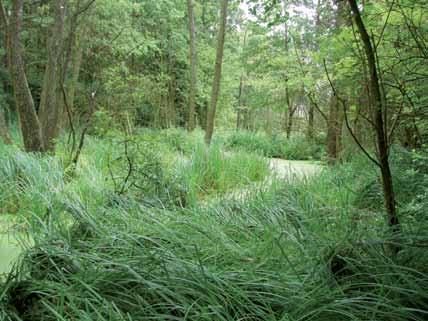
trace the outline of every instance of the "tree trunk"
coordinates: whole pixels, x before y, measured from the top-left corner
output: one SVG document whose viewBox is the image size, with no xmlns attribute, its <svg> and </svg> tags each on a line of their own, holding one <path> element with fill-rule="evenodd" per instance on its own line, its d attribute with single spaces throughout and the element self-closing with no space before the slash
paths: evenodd
<svg viewBox="0 0 428 321">
<path fill-rule="evenodd" d="M 400 233 L 401 229 L 396 209 L 394 187 L 389 162 L 389 147 L 388 136 L 385 124 L 384 114 L 386 114 L 386 107 L 383 103 L 376 63 L 375 52 L 368 33 L 361 17 L 359 9 L 355 0 L 348 0 L 352 10 L 365 51 L 369 70 L 370 80 L 370 88 L 371 94 L 370 99 L 373 116 L 376 135 L 376 143 L 377 147 L 379 164 L 381 172 L 385 206 L 388 216 L 388 224 L 395 234 Z M 396 253 L 400 249 L 395 244 L 392 249 Z"/>
<path fill-rule="evenodd" d="M 286 136 L 288 140 L 291 136 L 291 134 L 293 127 L 293 122 L 294 116 L 296 109 L 292 104 L 288 93 L 287 96 L 287 105 L 289 106 L 288 109 L 287 121 L 286 128 Z"/>
<path fill-rule="evenodd" d="M 215 69 L 215 73 L 212 88 L 211 100 L 210 105 L 208 112 L 207 119 L 207 126 L 205 134 L 205 144 L 210 145 L 214 129 L 214 124 L 217 104 L 219 96 L 220 90 L 220 86 L 222 67 L 224 48 L 226 30 L 227 18 L 227 14 L 228 0 L 222 0 L 221 7 L 220 28 L 218 34 L 218 39 L 217 48 Z"/>
<path fill-rule="evenodd" d="M 243 96 L 244 92 L 243 93 L 244 87 L 244 72 L 242 72 L 240 78 L 238 94 L 238 99 L 237 118 L 237 124 L 236 129 L 239 130 L 241 126 L 241 118 L 242 110 L 244 106 Z M 243 50 L 245 50 L 247 39 L 247 31 L 246 29 L 244 33 L 243 44 Z"/>
<path fill-rule="evenodd" d="M 251 124 L 252 116 L 252 112 L 251 110 L 246 108 L 244 111 L 243 128 L 247 130 L 251 130 L 252 128 Z"/>
<path fill-rule="evenodd" d="M 338 101 L 337 97 L 333 95 L 330 100 L 327 135 L 327 155 L 329 164 L 335 164 L 338 158 L 338 148 L 337 144 L 338 138 L 337 139 L 338 129 L 337 131 L 338 125 L 338 118 L 339 108 Z"/>
<path fill-rule="evenodd" d="M 74 110 L 76 88 L 78 83 L 83 56 L 83 46 L 78 42 L 81 40 L 78 40 L 73 50 L 72 59 L 71 74 L 71 78 L 69 79 L 67 89 L 68 87 L 68 100 L 69 106 L 71 110 Z"/>
<path fill-rule="evenodd" d="M 314 138 L 314 127 L 315 109 L 314 104 L 310 101 L 308 113 L 308 120 L 307 135 L 307 139 L 311 142 Z M 316 36 L 317 40 L 319 38 L 321 34 L 320 30 L 321 24 L 321 0 L 317 0 L 316 10 L 315 25 Z M 319 45 L 317 41 L 315 44 L 316 49 L 319 50 Z"/>
<path fill-rule="evenodd" d="M 327 136 L 327 150 L 328 160 L 330 164 L 334 164 L 338 162 L 340 156 L 342 137 L 342 127 L 343 119 L 341 115 L 338 97 L 332 96 L 329 108 Z M 338 32 L 345 23 L 344 15 L 345 11 L 345 3 L 341 0 L 334 0 L 337 7 L 335 14 L 335 28 Z M 332 83 L 335 83 L 334 79 Z"/>
<path fill-rule="evenodd" d="M 199 119 L 199 124 L 204 131 L 206 131 L 207 127 L 207 118 L 208 102 L 204 100 L 204 101 L 202 104 L 198 105 L 198 111 L 197 115 Z"/>
<path fill-rule="evenodd" d="M 188 130 L 192 132 L 195 128 L 195 111 L 196 97 L 197 75 L 197 61 L 196 38 L 195 22 L 194 13 L 194 5 L 193 0 L 187 0 L 189 32 L 190 38 L 190 57 L 189 55 L 190 63 L 190 79 L 189 98 L 188 121 Z"/>
<path fill-rule="evenodd" d="M 285 99 L 286 101 L 288 114 L 286 120 L 286 136 L 288 140 L 290 138 L 293 124 L 293 119 L 295 111 L 295 107 L 293 105 L 291 101 L 289 86 L 289 78 L 287 73 L 285 76 Z M 283 8 L 285 20 L 284 25 L 284 43 L 285 55 L 288 56 L 289 48 L 289 35 L 287 5 L 287 1 L 283 0 Z"/>
<path fill-rule="evenodd" d="M 23 10 L 23 4 L 24 0 L 13 0 L 12 7 L 12 13 L 9 27 L 10 29 L 10 54 L 12 78 L 16 102 L 25 149 L 30 152 L 44 152 L 44 147 L 41 127 L 36 112 L 32 95 L 28 83 L 25 71 L 24 63 L 22 55 L 22 47 L 20 35 L 21 31 Z"/>
<path fill-rule="evenodd" d="M 71 119 L 69 119 L 74 109 L 76 88 L 78 83 L 83 56 L 82 38 L 86 35 L 86 28 L 84 27 L 79 30 L 79 16 L 77 13 L 80 7 L 78 2 L 75 11 L 68 20 L 67 35 L 64 39 L 65 55 L 61 70 L 61 78 L 59 83 L 60 95 L 59 102 L 60 100 L 60 110 L 62 113 L 62 117 L 60 117 L 59 128 L 64 128 L 64 125 L 69 123 Z M 85 25 L 87 19 L 82 19 L 81 24 Z M 64 87 L 66 97 L 63 96 L 62 87 Z"/>
<path fill-rule="evenodd" d="M 54 20 L 51 31 L 51 35 L 48 39 L 48 57 L 45 72 L 41 96 L 39 115 L 43 132 L 44 144 L 46 150 L 53 151 L 55 144 L 55 140 L 58 136 L 60 119 L 63 113 L 59 108 L 63 106 L 60 102 L 60 95 L 62 88 L 60 88 L 61 72 L 61 58 L 64 42 L 65 0 L 56 0 L 54 6 Z"/>
<path fill-rule="evenodd" d="M 167 97 L 168 107 L 166 113 L 167 121 L 166 128 L 175 127 L 177 124 L 176 117 L 177 113 L 176 106 L 176 99 L 177 83 L 175 71 L 175 58 L 173 53 L 172 40 L 171 35 L 169 35 L 168 40 L 168 67 L 167 67 L 169 79 L 168 80 L 168 93 Z"/>
<path fill-rule="evenodd" d="M 0 137 L 2 141 L 6 144 L 11 144 L 12 142 L 11 138 L 10 137 L 6 120 L 3 108 L 0 107 Z"/>
<path fill-rule="evenodd" d="M 6 52 L 3 60 L 6 68 L 10 68 L 9 55 L 9 38 L 7 28 L 7 19 L 6 12 L 0 2 L 0 14 L 2 17 L 0 21 L 0 25 L 4 31 L 4 36 L 2 40 L 3 46 Z M 5 111 L 0 105 L 0 137 L 4 143 L 9 144 L 13 143 L 9 135 L 9 131 L 5 115 Z M 3 84 L 4 89 L 8 87 L 6 80 Z"/>
<path fill-rule="evenodd" d="M 308 112 L 308 122 L 307 135 L 307 139 L 309 140 L 313 140 L 314 136 L 314 108 L 312 104 L 310 104 Z"/>
<path fill-rule="evenodd" d="M 241 126 L 241 115 L 242 103 L 243 85 L 243 74 L 241 74 L 239 88 L 238 95 L 238 99 L 237 118 L 237 124 L 236 129 L 239 130 Z"/>
<path fill-rule="evenodd" d="M 177 83 L 175 74 L 173 70 L 172 71 L 170 76 L 169 85 L 169 104 L 168 119 L 169 119 L 168 123 L 168 127 L 176 127 L 177 123 L 177 119 L 176 100 L 176 92 L 177 88 L 176 87 Z"/>
</svg>

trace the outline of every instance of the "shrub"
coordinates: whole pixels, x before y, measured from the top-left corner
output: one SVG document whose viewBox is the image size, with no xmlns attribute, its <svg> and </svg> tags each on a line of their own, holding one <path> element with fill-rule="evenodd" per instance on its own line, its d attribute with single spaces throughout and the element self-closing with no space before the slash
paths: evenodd
<svg viewBox="0 0 428 321">
<path fill-rule="evenodd" d="M 124 196 L 137 200 L 146 204 L 165 206 L 186 206 L 186 190 L 179 180 L 179 177 L 165 167 L 161 155 L 156 146 L 151 142 L 134 139 L 126 138 L 123 140 L 115 140 L 116 157 L 108 163 L 109 171 L 109 179 L 113 186 L 114 194 Z"/>
<path fill-rule="evenodd" d="M 428 155 L 422 152 L 410 151 L 395 146 L 392 150 L 390 160 L 396 197 L 399 206 L 405 206 L 411 203 L 415 205 L 422 199 L 419 196 L 426 193 L 428 186 Z M 374 171 L 372 175 L 368 175 L 363 183 L 359 188 L 357 192 L 359 196 L 356 200 L 356 205 L 362 208 L 381 209 L 383 206 L 383 193 L 381 179 Z M 373 164 L 366 162 L 366 166 L 373 169 Z"/>
</svg>

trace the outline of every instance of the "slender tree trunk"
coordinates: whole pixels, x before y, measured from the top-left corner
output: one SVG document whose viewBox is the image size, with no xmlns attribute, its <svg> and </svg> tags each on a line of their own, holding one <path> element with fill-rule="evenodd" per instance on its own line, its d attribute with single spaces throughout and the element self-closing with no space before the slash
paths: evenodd
<svg viewBox="0 0 428 321">
<path fill-rule="evenodd" d="M 286 120 L 286 136 L 288 139 L 290 138 L 293 124 L 293 119 L 295 111 L 295 108 L 292 103 L 290 94 L 289 85 L 289 78 L 287 73 L 285 76 L 285 99 L 286 101 L 288 114 Z M 283 8 L 285 20 L 284 25 L 284 43 L 285 55 L 288 56 L 289 50 L 289 31 L 288 22 L 287 1 L 283 0 Z M 285 71 L 288 72 L 288 70 Z"/>
<path fill-rule="evenodd" d="M 287 117 L 286 132 L 286 136 L 288 140 L 291 136 L 292 131 L 293 127 L 294 113 L 295 115 L 296 108 L 294 107 L 293 106 L 289 97 L 289 95 L 287 95 L 287 99 L 288 103 L 287 104 L 289 107 Z"/>
<path fill-rule="evenodd" d="M 25 70 L 22 52 L 22 47 L 20 35 L 21 31 L 24 0 L 13 0 L 12 7 L 12 11 L 9 28 L 10 28 L 10 54 L 12 78 L 16 102 L 25 149 L 30 152 L 44 152 L 44 147 L 41 127 L 36 112 L 32 95 L 28 83 Z"/>
<path fill-rule="evenodd" d="M 175 127 L 177 124 L 177 120 L 176 99 L 176 89 L 177 91 L 176 84 L 177 86 L 176 77 L 174 72 L 173 69 L 170 76 L 169 87 L 169 106 L 168 119 L 169 117 L 168 127 Z"/>
<path fill-rule="evenodd" d="M 334 95 L 330 98 L 329 111 L 328 121 L 327 138 L 327 151 L 328 161 L 330 165 L 336 163 L 338 156 L 338 148 L 337 143 L 338 139 L 337 137 L 338 129 L 337 131 L 338 125 L 338 114 L 339 110 L 338 99 Z"/>
<path fill-rule="evenodd" d="M 343 117 L 342 119 L 340 109 L 338 97 L 332 96 L 330 103 L 329 110 L 328 120 L 327 139 L 327 150 L 328 160 L 330 164 L 334 164 L 339 161 L 341 149 Z M 341 0 L 335 0 L 334 2 L 338 5 L 335 14 L 335 28 L 338 32 L 345 23 L 344 16 L 346 3 Z M 337 82 L 333 80 L 333 84 Z"/>
<path fill-rule="evenodd" d="M 244 128 L 249 131 L 253 130 L 252 129 L 252 117 L 251 112 L 253 112 L 249 109 L 246 109 L 244 115 Z"/>
<path fill-rule="evenodd" d="M 240 78 L 238 95 L 238 99 L 237 118 L 237 128 L 235 129 L 239 130 L 241 127 L 242 110 L 244 106 L 244 102 L 243 98 L 244 92 L 244 70 L 241 74 Z M 246 46 L 247 40 L 247 31 L 246 29 L 244 33 L 243 44 L 243 49 L 244 51 Z"/>
<path fill-rule="evenodd" d="M 336 127 L 336 143 L 337 159 L 340 161 L 342 159 L 343 141 L 343 133 L 344 117 L 344 113 L 342 109 L 341 110 L 340 105 L 338 102 L 338 111 Z"/>
<path fill-rule="evenodd" d="M 8 42 L 9 44 L 9 39 L 7 27 L 7 22 L 6 13 L 3 7 L 0 7 L 0 15 L 5 18 L 0 19 L 0 25 L 3 29 L 4 35 L 2 42 L 4 48 L 6 52 L 3 60 L 7 69 L 10 65 L 9 60 L 9 47 Z M 5 115 L 5 111 L 0 105 L 0 137 L 4 143 L 9 144 L 13 143 L 9 135 L 9 131 Z M 6 80 L 5 83 L 2 84 L 4 88 L 8 87 Z M 6 22 L 4 24 L 3 20 Z"/>
<path fill-rule="evenodd" d="M 243 74 L 241 74 L 239 88 L 238 95 L 238 99 L 237 118 L 237 124 L 236 129 L 239 130 L 241 126 L 241 115 L 242 103 L 243 87 L 244 83 L 243 78 Z"/>
<path fill-rule="evenodd" d="M 314 139 L 314 128 L 315 112 L 315 108 L 312 102 L 312 100 L 309 105 L 308 116 L 307 138 L 310 141 Z M 319 38 L 321 34 L 320 30 L 321 22 L 321 0 L 317 0 L 316 10 L 315 25 L 316 36 L 317 40 Z M 319 48 L 319 44 L 316 40 L 315 45 L 317 49 Z"/>
<path fill-rule="evenodd" d="M 198 111 L 199 123 L 201 127 L 205 132 L 207 128 L 207 120 L 208 102 L 204 100 L 203 104 L 199 105 Z"/>
<path fill-rule="evenodd" d="M 64 25 L 66 5 L 65 0 L 56 0 L 53 8 L 54 14 L 54 21 L 51 30 L 51 35 L 48 39 L 48 57 L 45 72 L 40 102 L 39 115 L 42 128 L 45 148 L 50 151 L 54 151 L 55 141 L 58 135 L 60 119 L 62 112 L 59 108 L 63 106 L 60 100 L 60 94 L 62 89 L 60 88 L 61 74 L 61 56 L 64 44 Z"/>
<path fill-rule="evenodd" d="M 308 122 L 307 135 L 307 139 L 309 140 L 313 140 L 314 136 L 314 106 L 311 104 L 310 104 L 308 112 Z"/>
<path fill-rule="evenodd" d="M 73 50 L 72 59 L 71 73 L 71 77 L 69 81 L 68 82 L 68 100 L 69 106 L 71 110 L 74 110 L 76 88 L 78 83 L 83 56 L 83 47 L 80 42 L 79 40 L 78 40 Z"/>
<path fill-rule="evenodd" d="M 205 141 L 207 145 L 210 145 L 214 129 L 214 124 L 216 112 L 216 109 L 220 91 L 220 86 L 222 67 L 224 48 L 226 30 L 227 20 L 227 14 L 228 0 L 222 0 L 221 7 L 220 28 L 218 34 L 218 38 L 215 69 L 215 74 L 212 87 L 211 101 L 208 112 L 207 119 L 207 126 L 205 134 Z"/>
<path fill-rule="evenodd" d="M 4 112 L 3 108 L 0 107 L 0 139 L 6 144 L 11 144 L 12 142 L 11 138 L 10 137 L 8 128 Z"/>
<path fill-rule="evenodd" d="M 59 124 L 59 128 L 64 128 L 64 124 L 69 124 L 70 119 L 69 119 L 74 109 L 76 87 L 78 82 L 83 55 L 82 37 L 83 39 L 87 28 L 84 27 L 79 30 L 79 16 L 77 12 L 80 8 L 80 0 L 76 4 L 76 11 L 72 14 L 68 20 L 68 25 L 66 28 L 67 32 L 67 36 L 64 35 L 64 45 L 65 51 L 64 56 L 64 60 L 62 64 L 61 77 L 59 84 L 60 98 L 59 97 L 61 115 Z M 80 23 L 84 25 L 86 19 L 82 19 Z M 64 86 L 65 98 L 62 91 Z"/>
<path fill-rule="evenodd" d="M 167 98 L 168 104 L 168 108 L 166 113 L 167 121 L 166 127 L 168 128 L 177 126 L 176 115 L 177 115 L 176 104 L 176 97 L 177 83 L 175 71 L 175 58 L 173 54 L 173 51 L 171 35 L 169 35 L 168 40 L 168 73 L 169 77 L 168 84 L 168 100 Z"/>
<path fill-rule="evenodd" d="M 386 114 L 386 106 L 384 106 L 381 94 L 381 90 L 376 63 L 375 52 L 369 35 L 360 14 L 358 6 L 355 0 L 348 0 L 364 47 L 366 55 L 370 78 L 371 104 L 376 135 L 376 143 L 377 147 L 379 164 L 382 178 L 384 199 L 386 209 L 388 216 L 388 224 L 394 233 L 398 234 L 401 230 L 400 224 L 396 209 L 394 188 L 391 171 L 389 163 L 389 147 L 388 136 L 385 124 L 384 114 Z M 400 247 L 393 246 L 394 253 L 398 251 Z"/>
<path fill-rule="evenodd" d="M 192 131 L 196 128 L 195 121 L 195 111 L 196 97 L 197 75 L 197 60 L 196 37 L 195 23 L 194 10 L 194 4 L 193 0 L 187 0 L 188 16 L 188 20 L 190 40 L 190 51 L 189 55 L 190 63 L 190 79 L 189 98 L 188 121 L 188 130 Z"/>
</svg>

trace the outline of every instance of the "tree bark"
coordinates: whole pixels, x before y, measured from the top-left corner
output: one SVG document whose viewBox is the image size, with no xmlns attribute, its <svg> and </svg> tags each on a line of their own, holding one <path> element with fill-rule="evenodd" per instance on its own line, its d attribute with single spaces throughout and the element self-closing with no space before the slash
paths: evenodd
<svg viewBox="0 0 428 321">
<path fill-rule="evenodd" d="M 289 78 L 287 74 L 285 76 L 285 98 L 287 106 L 287 110 L 288 114 L 286 118 L 286 136 L 288 140 L 290 138 L 293 124 L 293 119 L 296 108 L 292 103 L 290 94 L 289 83 Z M 289 33 L 288 20 L 287 5 L 287 1 L 283 0 L 283 5 L 284 17 L 286 17 L 284 24 L 284 44 L 285 54 L 288 58 L 289 48 Z"/>
<path fill-rule="evenodd" d="M 227 21 L 227 14 L 228 0 L 222 0 L 221 7 L 220 27 L 218 34 L 216 59 L 214 80 L 213 81 L 211 99 L 210 106 L 208 111 L 207 120 L 207 126 L 205 134 L 205 144 L 210 145 L 214 129 L 214 124 L 217 104 L 220 91 L 220 83 L 221 79 L 222 67 L 224 48 L 226 29 Z"/>
<path fill-rule="evenodd" d="M 307 140 L 312 141 L 314 138 L 314 127 L 315 113 L 315 109 L 314 105 L 311 100 L 309 104 L 308 115 Z M 317 0 L 316 10 L 315 25 L 315 30 L 317 40 L 319 38 L 321 34 L 320 30 L 321 24 L 321 0 Z M 319 46 L 318 42 L 315 42 L 315 45 L 318 51 Z"/>
<path fill-rule="evenodd" d="M 0 107 L 0 137 L 2 141 L 6 144 L 11 144 L 12 142 L 11 138 L 10 137 L 8 128 L 4 112 L 3 108 Z"/>
<path fill-rule="evenodd" d="M 194 4 L 193 0 L 187 0 L 189 32 L 190 38 L 190 51 L 189 55 L 190 63 L 190 79 L 189 98 L 188 121 L 188 130 L 192 132 L 195 128 L 195 111 L 196 97 L 197 75 L 197 60 L 196 37 L 195 23 L 194 12 Z"/>
<path fill-rule="evenodd" d="M 3 38 L 2 40 L 3 46 L 6 52 L 3 60 L 5 65 L 7 69 L 10 69 L 11 64 L 10 63 L 10 52 L 9 48 L 10 48 L 8 24 L 7 14 L 5 9 L 0 1 L 0 25 L 3 30 Z M 11 144 L 12 142 L 9 134 L 9 130 L 5 115 L 5 110 L 0 107 L 0 136 L 5 144 Z M 8 85 L 6 81 L 2 86 L 7 89 Z"/>
<path fill-rule="evenodd" d="M 307 135 L 307 139 L 309 140 L 313 140 L 314 136 L 314 106 L 311 104 L 310 104 L 308 112 L 308 122 Z"/>
<path fill-rule="evenodd" d="M 68 27 L 63 27 L 68 30 L 66 37 L 64 34 L 64 59 L 62 65 L 61 76 L 59 84 L 60 94 L 59 102 L 61 106 L 59 107 L 62 114 L 60 115 L 59 128 L 63 128 L 66 124 L 70 125 L 72 111 L 74 110 L 74 104 L 76 88 L 80 72 L 83 55 L 83 48 L 81 44 L 81 39 L 85 33 L 85 27 L 83 30 L 79 30 L 79 21 L 78 23 L 79 13 L 83 13 L 80 5 L 81 1 L 78 0 L 76 4 L 76 8 L 74 12 L 68 20 Z M 65 96 L 62 92 L 64 86 Z"/>
<path fill-rule="evenodd" d="M 243 78 L 244 77 L 241 73 L 240 80 L 238 95 L 238 103 L 237 114 L 237 118 L 236 129 L 239 130 L 241 126 L 241 115 L 242 103 L 243 87 L 244 83 Z"/>
<path fill-rule="evenodd" d="M 286 97 L 288 108 L 287 120 L 286 127 L 286 136 L 288 140 L 291 136 L 291 134 L 293 127 L 294 113 L 295 115 L 296 108 L 291 102 L 290 96 L 289 93 L 288 87 L 286 84 L 286 93 L 287 91 Z"/>
<path fill-rule="evenodd" d="M 329 164 L 335 164 L 338 158 L 338 148 L 337 144 L 338 140 L 337 133 L 338 135 L 338 120 L 339 106 L 337 97 L 333 95 L 330 100 L 329 109 L 328 123 L 327 136 L 327 155 Z"/>
<path fill-rule="evenodd" d="M 22 24 L 23 6 L 24 0 L 13 0 L 12 5 L 12 11 L 9 28 L 10 36 L 10 54 L 12 78 L 16 102 L 24 144 L 26 151 L 33 152 L 44 152 L 44 147 L 41 127 L 36 112 L 32 95 L 27 80 L 22 53 L 22 47 L 20 35 Z"/>
<path fill-rule="evenodd" d="M 241 127 L 242 110 L 244 107 L 244 101 L 243 97 L 244 93 L 244 70 L 241 74 L 240 78 L 238 94 L 238 98 L 237 117 L 237 124 L 236 128 L 238 131 Z M 243 50 L 245 50 L 247 39 L 247 31 L 246 29 L 244 33 L 243 44 Z"/>
<path fill-rule="evenodd" d="M 328 160 L 330 164 L 334 164 L 338 162 L 340 158 L 341 150 L 343 118 L 341 115 L 339 103 L 338 98 L 333 95 L 330 102 L 328 118 L 327 141 L 327 152 Z M 337 7 L 335 14 L 335 28 L 338 32 L 345 23 L 344 15 L 345 11 L 345 3 L 341 0 L 334 0 Z M 333 79 L 333 85 L 335 82 Z"/>
<path fill-rule="evenodd" d="M 51 30 L 51 35 L 48 39 L 48 55 L 43 84 L 39 112 L 39 116 L 43 132 L 44 144 L 46 150 L 53 151 L 55 144 L 55 139 L 58 137 L 60 118 L 63 114 L 61 109 L 62 105 L 60 101 L 61 93 L 60 83 L 61 77 L 61 56 L 64 45 L 64 25 L 66 6 L 66 0 L 56 0 L 54 3 L 54 21 Z"/>
<path fill-rule="evenodd" d="M 71 67 L 71 77 L 67 83 L 68 93 L 68 101 L 70 110 L 74 110 L 76 88 L 78 83 L 83 56 L 83 47 L 79 40 L 76 40 L 76 43 L 73 49 Z"/>
<path fill-rule="evenodd" d="M 394 233 L 397 234 L 401 231 L 400 223 L 397 215 L 393 182 L 389 161 L 389 149 L 388 134 L 386 129 L 384 116 L 386 111 L 381 94 L 381 87 L 376 64 L 375 51 L 364 23 L 361 17 L 359 9 L 355 0 L 348 0 L 365 50 L 370 78 L 370 90 L 371 94 L 370 99 L 376 135 L 376 143 L 377 147 L 379 164 L 381 172 L 385 206 L 388 216 L 388 224 Z M 397 252 L 400 248 L 394 245 L 392 251 Z"/>
</svg>

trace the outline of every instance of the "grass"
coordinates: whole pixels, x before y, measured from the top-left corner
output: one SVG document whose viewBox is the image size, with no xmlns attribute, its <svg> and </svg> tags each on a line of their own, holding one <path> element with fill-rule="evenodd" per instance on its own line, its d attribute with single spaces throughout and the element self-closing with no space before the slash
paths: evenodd
<svg viewBox="0 0 428 321">
<path fill-rule="evenodd" d="M 326 169 L 311 178 L 251 185 L 244 193 L 224 193 L 252 182 L 263 180 L 267 162 L 255 155 L 241 152 L 234 154 L 223 153 L 218 144 L 209 149 L 196 145 L 186 154 L 176 151 L 159 158 L 157 152 L 150 156 L 136 148 L 134 156 L 141 165 L 156 163 L 150 169 L 159 176 L 159 167 L 163 170 L 164 187 L 174 189 L 169 180 L 172 172 L 184 186 L 196 186 L 195 191 L 203 190 L 217 196 L 212 202 L 200 202 L 201 195 L 196 192 L 196 201 L 187 207 L 156 206 L 152 203 L 142 202 L 138 192 L 131 189 L 124 195 L 116 195 L 111 181 L 104 179 L 108 173 L 106 151 L 110 151 L 112 160 L 119 155 L 120 149 L 95 139 L 90 141 L 75 175 L 58 184 L 55 177 L 65 177 L 61 166 L 46 169 L 44 162 L 60 160 L 30 156 L 21 159 L 15 150 L 3 153 L 20 171 L 20 176 L 10 175 L 0 183 L 3 199 L 8 200 L 8 188 L 27 182 L 20 191 L 24 199 L 34 198 L 34 204 L 29 202 L 14 215 L 27 215 L 28 229 L 32 239 L 9 277 L 0 288 L 0 320 L 217 320 L 328 321 L 332 320 L 421 321 L 428 317 L 428 260 L 424 246 L 426 242 L 426 220 L 415 221 L 427 205 L 424 196 L 428 186 L 421 180 L 416 194 L 411 197 L 408 191 L 398 190 L 402 201 L 400 212 L 404 230 L 402 237 L 403 249 L 397 257 L 391 258 L 383 248 L 389 236 L 381 210 L 358 205 L 358 194 L 375 176 L 376 170 L 362 159 L 331 169 Z M 427 175 L 425 169 L 417 160 L 414 169 L 421 175 Z M 120 175 L 121 159 L 111 169 Z M 174 161 L 176 153 L 181 154 L 181 165 Z M 394 169 L 399 172 L 402 161 L 396 161 Z M 0 167 L 11 168 L 7 162 L 1 162 Z M 54 193 L 45 190 L 58 186 Z M 48 205 L 52 210 L 45 216 Z"/>
<path fill-rule="evenodd" d="M 208 148 L 203 144 L 199 144 L 190 157 L 182 163 L 180 170 L 188 187 L 189 197 L 193 200 L 199 196 L 204 196 L 212 194 L 213 192 L 224 193 L 233 189 L 242 187 L 251 183 L 264 180 L 269 175 L 269 166 L 268 161 L 259 156 L 243 152 L 239 152 L 231 154 L 226 154 L 220 149 L 218 145 L 214 145 Z"/>
<path fill-rule="evenodd" d="M 294 136 L 288 139 L 284 136 L 279 134 L 275 135 L 268 135 L 264 133 L 259 133 L 243 131 L 236 131 L 227 136 L 225 143 L 225 146 L 233 150 L 245 150 L 249 152 L 255 152 L 267 157 L 276 158 L 280 158 L 290 160 L 319 160 L 323 158 L 324 152 L 320 144 L 313 142 L 309 142 L 302 136 Z"/>
</svg>

